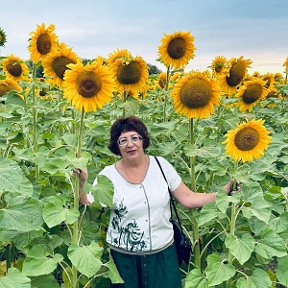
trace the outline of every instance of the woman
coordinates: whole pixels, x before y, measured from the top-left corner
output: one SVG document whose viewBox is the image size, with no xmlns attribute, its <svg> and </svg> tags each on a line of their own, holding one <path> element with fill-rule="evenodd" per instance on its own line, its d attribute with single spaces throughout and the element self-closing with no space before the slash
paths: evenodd
<svg viewBox="0 0 288 288">
<path fill-rule="evenodd" d="M 173 228 L 169 220 L 171 215 L 169 203 L 170 199 L 167 184 L 154 157 L 146 155 L 145 151 L 149 147 L 150 141 L 147 129 L 143 122 L 134 116 L 119 119 L 111 126 L 109 150 L 122 158 L 114 164 L 104 168 L 100 173 L 108 177 L 114 185 L 113 206 L 110 218 L 106 239 L 110 247 L 112 257 L 125 284 L 112 285 L 112 287 L 138 288 L 140 287 L 155 288 L 163 287 L 180 288 L 181 284 L 176 251 L 173 242 Z M 171 191 L 176 200 L 187 208 L 197 208 L 215 201 L 216 193 L 194 193 L 184 184 L 176 171 L 168 161 L 161 157 L 157 157 L 167 179 Z M 80 184 L 81 202 L 86 205 L 90 203 L 88 195 L 84 193 L 83 187 L 87 177 L 86 171 L 77 170 L 80 174 Z M 225 187 L 228 194 L 232 184 L 231 180 Z"/>
</svg>

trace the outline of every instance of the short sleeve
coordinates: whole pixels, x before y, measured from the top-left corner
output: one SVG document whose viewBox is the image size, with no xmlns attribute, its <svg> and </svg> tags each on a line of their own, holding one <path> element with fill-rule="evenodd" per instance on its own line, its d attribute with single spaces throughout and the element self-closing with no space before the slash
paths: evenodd
<svg viewBox="0 0 288 288">
<path fill-rule="evenodd" d="M 165 158 L 161 157 L 157 157 L 160 163 L 166 178 L 168 182 L 169 187 L 172 192 L 177 189 L 181 182 L 182 181 L 181 178 L 175 169 L 172 165 L 172 164 L 168 162 Z"/>
</svg>

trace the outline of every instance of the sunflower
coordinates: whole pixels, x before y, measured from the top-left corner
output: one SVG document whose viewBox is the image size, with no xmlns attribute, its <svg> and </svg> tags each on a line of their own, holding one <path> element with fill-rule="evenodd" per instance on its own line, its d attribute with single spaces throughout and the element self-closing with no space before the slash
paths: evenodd
<svg viewBox="0 0 288 288">
<path fill-rule="evenodd" d="M 193 43 L 195 38 L 188 32 L 177 32 L 168 35 L 164 33 L 165 37 L 161 39 L 162 44 L 158 48 L 158 53 L 161 62 L 163 62 L 166 67 L 170 66 L 174 68 L 174 69 L 183 68 L 188 64 L 189 60 L 194 58 L 194 52 L 196 48 Z"/>
<path fill-rule="evenodd" d="M 251 75 L 256 78 L 260 78 L 260 73 L 257 71 L 256 71 Z"/>
<path fill-rule="evenodd" d="M 7 78 L 18 82 L 23 80 L 27 79 L 28 73 L 28 68 L 24 61 L 22 59 L 11 54 L 2 62 L 2 68 L 5 73 Z"/>
<path fill-rule="evenodd" d="M 117 88 L 118 92 L 122 93 L 123 91 L 127 91 L 143 92 L 146 88 L 146 83 L 148 80 L 148 67 L 145 61 L 140 57 L 136 57 L 127 61 L 120 59 L 115 60 L 111 65 L 113 72 L 114 78 Z"/>
<path fill-rule="evenodd" d="M 275 87 L 274 86 L 275 79 L 274 81 L 274 75 L 272 73 L 268 73 L 264 75 L 260 78 L 266 82 L 265 87 L 269 90 L 270 90 Z"/>
<path fill-rule="evenodd" d="M 114 90 L 114 86 L 113 77 L 108 67 L 109 66 L 103 66 L 101 61 L 94 61 L 84 66 L 81 62 L 77 62 L 77 64 L 69 64 L 64 76 L 64 81 L 63 85 L 64 89 L 64 97 L 71 101 L 73 106 L 80 110 L 84 109 L 86 112 L 95 111 L 99 108 L 110 102 Z"/>
<path fill-rule="evenodd" d="M 41 26 L 37 24 L 37 28 L 35 32 L 30 32 L 31 38 L 28 48 L 31 54 L 30 56 L 32 61 L 36 64 L 40 59 L 44 59 L 48 54 L 56 49 L 58 44 L 58 38 L 56 34 L 54 33 L 55 27 L 53 24 L 49 25 L 46 29 L 44 22 Z"/>
<path fill-rule="evenodd" d="M 265 81 L 258 79 L 257 79 L 249 81 L 245 81 L 243 87 L 242 85 L 236 95 L 236 97 L 241 99 L 241 101 L 235 104 L 239 106 L 240 111 L 247 111 L 251 112 L 253 107 L 257 105 L 257 104 L 261 99 L 265 99 L 268 93 L 268 89 L 265 86 Z"/>
<path fill-rule="evenodd" d="M 214 111 L 214 105 L 219 107 L 220 103 L 220 90 L 218 85 L 216 81 L 207 77 L 208 76 L 204 73 L 194 71 L 184 76 L 179 80 L 178 80 L 173 89 L 171 95 L 173 99 L 174 105 L 175 110 L 180 114 L 187 116 L 189 118 L 202 118 L 209 117 Z"/>
<path fill-rule="evenodd" d="M 5 31 L 1 28 L 0 29 L 0 47 L 3 46 L 4 46 L 7 41 L 7 39 Z"/>
<path fill-rule="evenodd" d="M 1 97 L 7 93 L 13 90 L 17 91 L 21 91 L 22 90 L 21 88 L 16 81 L 9 79 L 3 79 L 5 80 L 0 80 L 0 97 Z M 17 95 L 22 98 L 23 98 L 18 93 Z"/>
<path fill-rule="evenodd" d="M 279 84 L 281 84 L 282 83 L 284 79 L 282 74 L 280 73 L 275 73 L 274 76 L 274 81 L 278 83 Z"/>
<path fill-rule="evenodd" d="M 166 86 L 166 78 L 167 74 L 166 72 L 162 72 L 159 74 L 159 78 L 158 83 L 161 89 L 164 89 Z"/>
<path fill-rule="evenodd" d="M 124 49 L 118 49 L 108 55 L 107 63 L 110 64 L 114 63 L 115 61 L 119 59 L 128 60 L 132 58 L 133 58 L 131 54 L 128 50 Z"/>
<path fill-rule="evenodd" d="M 78 60 L 80 60 L 78 56 L 73 52 L 71 48 L 69 48 L 63 43 L 59 46 L 59 50 L 55 50 L 54 52 L 49 53 L 49 55 L 43 59 L 42 64 L 44 69 L 44 73 L 46 77 L 51 77 L 52 79 L 52 83 L 56 85 L 61 86 L 63 82 L 64 75 L 67 69 L 68 69 L 67 65 L 73 63 L 71 64 L 76 64 Z"/>
<path fill-rule="evenodd" d="M 226 74 L 219 76 L 219 83 L 223 91 L 229 95 L 229 96 L 236 91 L 239 85 L 240 85 L 244 78 L 247 72 L 247 69 L 252 62 L 250 59 L 243 60 L 243 56 L 242 56 L 237 59 L 233 58 L 229 60 L 229 67 Z"/>
<path fill-rule="evenodd" d="M 222 56 L 216 56 L 214 60 L 213 60 L 211 65 L 212 71 L 213 76 L 216 77 L 219 75 L 223 75 L 225 72 L 228 66 L 228 63 L 226 58 Z"/>
<path fill-rule="evenodd" d="M 222 143 L 226 145 L 226 153 L 230 155 L 235 160 L 244 162 L 248 161 L 252 161 L 259 158 L 264 155 L 264 150 L 266 150 L 270 142 L 272 137 L 267 134 L 271 133 L 267 131 L 264 125 L 264 120 L 255 120 L 255 119 L 249 122 L 239 124 L 235 130 L 229 130 L 226 135 L 226 140 Z"/>
<path fill-rule="evenodd" d="M 285 67 L 285 73 L 288 74 L 288 57 L 287 57 L 284 63 L 283 62 L 283 66 Z"/>
</svg>

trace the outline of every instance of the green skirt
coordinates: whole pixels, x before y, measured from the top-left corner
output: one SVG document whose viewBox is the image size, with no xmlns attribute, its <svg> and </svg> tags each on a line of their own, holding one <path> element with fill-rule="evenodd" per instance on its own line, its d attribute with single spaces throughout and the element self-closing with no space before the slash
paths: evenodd
<svg viewBox="0 0 288 288">
<path fill-rule="evenodd" d="M 162 287 L 169 288 L 182 288 L 175 246 L 174 244 L 160 252 L 148 255 L 135 255 L 125 254 L 111 249 L 111 254 L 121 276 L 125 283 L 123 284 L 111 284 L 111 288 L 158 288 Z"/>
</svg>

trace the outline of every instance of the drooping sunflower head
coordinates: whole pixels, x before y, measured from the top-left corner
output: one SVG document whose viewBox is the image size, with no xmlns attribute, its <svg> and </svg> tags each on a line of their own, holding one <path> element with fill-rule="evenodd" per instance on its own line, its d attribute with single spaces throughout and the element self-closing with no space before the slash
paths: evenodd
<svg viewBox="0 0 288 288">
<path fill-rule="evenodd" d="M 5 44 L 7 41 L 7 37 L 5 32 L 0 26 L 0 47 L 5 45 Z"/>
<path fill-rule="evenodd" d="M 256 80 L 245 81 L 243 87 L 242 85 L 236 95 L 236 97 L 240 98 L 240 102 L 239 102 L 235 104 L 239 106 L 239 110 L 243 112 L 244 111 L 249 111 L 251 112 L 253 107 L 257 105 L 257 104 L 261 99 L 265 99 L 268 93 L 268 89 L 265 86 L 265 81 L 258 79 L 254 79 Z"/>
<path fill-rule="evenodd" d="M 117 91 L 121 93 L 124 91 L 133 91 L 137 93 L 142 92 L 146 89 L 146 82 L 148 82 L 149 73 L 148 72 L 148 67 L 145 61 L 140 57 L 135 57 L 127 61 L 120 59 L 115 60 L 111 65 L 112 71 L 113 69 L 114 79 L 117 87 Z"/>
<path fill-rule="evenodd" d="M 257 71 L 256 71 L 251 75 L 256 78 L 260 78 L 260 73 Z"/>
<path fill-rule="evenodd" d="M 235 130 L 229 130 L 226 135 L 226 140 L 222 143 L 226 144 L 226 153 L 230 155 L 236 161 L 240 161 L 244 162 L 248 161 L 252 161 L 259 158 L 264 155 L 264 150 L 266 150 L 271 140 L 271 136 L 267 135 L 271 132 L 267 131 L 264 125 L 264 120 L 255 120 L 255 119 L 249 122 L 240 124 Z"/>
<path fill-rule="evenodd" d="M 21 91 L 22 90 L 21 88 L 16 81 L 9 79 L 3 79 L 5 80 L 0 80 L 0 97 L 1 97 L 7 93 L 13 90 L 17 91 Z M 18 96 L 20 96 L 19 94 Z"/>
<path fill-rule="evenodd" d="M 274 81 L 277 83 L 281 84 L 282 83 L 284 79 L 282 74 L 280 73 L 275 73 L 274 76 Z"/>
<path fill-rule="evenodd" d="M 51 77 L 54 84 L 60 86 L 62 85 L 65 73 L 68 68 L 67 65 L 71 64 L 76 64 L 80 59 L 72 50 L 72 49 L 67 47 L 64 43 L 62 43 L 57 50 L 53 51 L 54 52 L 49 53 L 49 55 L 43 59 L 42 64 L 44 69 L 44 73 L 47 78 Z"/>
<path fill-rule="evenodd" d="M 270 90 L 270 89 L 274 87 L 274 81 L 275 83 L 274 76 L 272 73 L 268 73 L 266 74 L 261 77 L 263 81 L 264 80 L 266 82 L 265 87 Z"/>
<path fill-rule="evenodd" d="M 85 112 L 95 111 L 110 102 L 114 89 L 114 84 L 113 77 L 108 67 L 109 66 L 103 66 L 101 61 L 95 61 L 90 64 L 90 63 L 85 66 L 81 62 L 77 62 L 77 64 L 69 64 L 64 76 L 64 81 L 63 85 L 64 89 L 64 97 L 68 99 L 76 109 L 80 110 L 84 109 Z"/>
<path fill-rule="evenodd" d="M 183 68 L 188 64 L 189 60 L 194 58 L 194 52 L 196 49 L 194 45 L 194 37 L 188 32 L 177 32 L 168 35 L 166 34 L 161 40 L 162 44 L 158 48 L 158 53 L 161 61 L 166 67 L 170 66 L 174 68 L 174 69 Z"/>
<path fill-rule="evenodd" d="M 229 67 L 227 71 L 227 74 L 221 75 L 219 78 L 219 83 L 223 91 L 229 95 L 230 96 L 235 92 L 236 92 L 238 86 L 240 85 L 244 78 L 247 72 L 247 69 L 252 62 L 250 59 L 243 60 L 243 56 L 242 56 L 237 59 L 233 58 L 229 60 Z"/>
<path fill-rule="evenodd" d="M 2 64 L 2 68 L 5 73 L 7 78 L 10 79 L 17 81 L 17 82 L 20 81 L 27 79 L 28 73 L 29 72 L 28 67 L 22 59 L 11 54 L 7 58 L 3 60 Z"/>
<path fill-rule="evenodd" d="M 283 66 L 285 67 L 285 73 L 288 74 L 288 57 L 287 57 L 284 63 L 283 62 Z"/>
<path fill-rule="evenodd" d="M 162 72 L 159 74 L 159 78 L 158 83 L 161 89 L 164 89 L 166 85 L 166 78 L 167 74 L 166 72 Z"/>
<path fill-rule="evenodd" d="M 37 27 L 36 31 L 30 33 L 31 37 L 28 49 L 29 49 L 30 53 L 30 57 L 33 62 L 36 63 L 41 59 L 43 59 L 48 56 L 48 54 L 52 52 L 53 50 L 57 48 L 58 38 L 56 34 L 54 33 L 55 27 L 53 24 L 49 25 L 46 29 L 44 22 L 42 25 L 37 25 Z"/>
<path fill-rule="evenodd" d="M 208 77 L 204 73 L 193 71 L 192 72 L 184 76 L 179 80 L 178 80 L 173 89 L 171 95 L 173 99 L 174 107 L 176 112 L 189 118 L 205 118 L 209 116 L 214 113 L 214 106 L 220 106 L 220 89 L 216 81 Z"/>
<path fill-rule="evenodd" d="M 116 49 L 116 50 L 109 54 L 108 56 L 107 63 L 110 65 L 116 61 L 116 60 L 121 59 L 125 61 L 129 60 L 129 59 L 133 58 L 131 53 L 128 50 L 124 49 Z"/>
<path fill-rule="evenodd" d="M 211 65 L 212 71 L 213 76 L 217 77 L 218 75 L 222 75 L 226 72 L 228 65 L 228 63 L 226 58 L 222 56 L 216 56 L 214 60 L 213 60 Z"/>
</svg>

